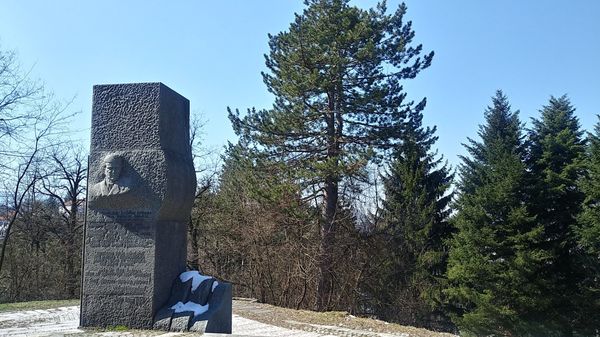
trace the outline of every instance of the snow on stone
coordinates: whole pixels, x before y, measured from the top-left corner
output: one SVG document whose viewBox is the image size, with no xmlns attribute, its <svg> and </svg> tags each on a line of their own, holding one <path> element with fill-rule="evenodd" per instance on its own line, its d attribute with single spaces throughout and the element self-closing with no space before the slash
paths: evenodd
<svg viewBox="0 0 600 337">
<path fill-rule="evenodd" d="M 179 277 L 182 282 L 185 282 L 192 278 L 192 291 L 194 291 L 198 288 L 202 281 L 209 279 L 213 277 L 201 275 L 198 271 L 187 271 L 183 273 L 182 273 Z"/>
<path fill-rule="evenodd" d="M 186 311 L 190 311 L 194 312 L 194 316 L 196 316 L 200 315 L 208 310 L 209 305 L 207 302 L 207 304 L 203 306 L 191 301 L 184 303 L 180 301 L 171 307 L 171 309 L 174 309 L 175 313 L 180 313 Z"/>
</svg>

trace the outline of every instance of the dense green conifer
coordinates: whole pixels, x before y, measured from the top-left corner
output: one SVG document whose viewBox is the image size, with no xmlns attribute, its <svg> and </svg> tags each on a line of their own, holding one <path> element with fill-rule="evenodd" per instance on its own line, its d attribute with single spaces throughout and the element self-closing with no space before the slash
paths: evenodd
<svg viewBox="0 0 600 337">
<path fill-rule="evenodd" d="M 384 177 L 384 185 L 385 195 L 383 225 L 381 229 L 387 244 L 386 254 L 382 254 L 382 258 L 388 260 L 387 267 L 378 271 L 389 288 L 388 298 L 381 301 L 382 307 L 378 309 L 386 319 L 398 321 L 404 324 L 434 328 L 442 328 L 447 327 L 442 310 L 442 301 L 441 290 L 443 285 L 447 259 L 447 243 L 451 230 L 448 220 L 450 211 L 448 207 L 451 197 L 449 190 L 452 178 L 448 168 L 431 148 L 439 137 L 434 136 L 435 128 L 423 128 L 422 123 L 422 115 L 420 111 L 413 111 L 406 122 L 401 144 L 396 147 L 393 161 L 390 166 L 389 171 Z"/>
<path fill-rule="evenodd" d="M 600 120 L 595 127 L 594 133 L 590 133 L 588 137 L 589 146 L 586 161 L 586 174 L 580 179 L 580 186 L 585 195 L 582 210 L 578 218 L 577 237 L 580 256 L 576 264 L 583 275 L 583 279 L 579 284 L 579 290 L 584 301 L 578 305 L 581 310 L 579 316 L 586 319 L 581 320 L 580 325 L 591 335 L 600 333 L 600 286 Z"/>
<path fill-rule="evenodd" d="M 580 286 L 583 279 L 583 269 L 581 265 L 581 252 L 577 245 L 575 233 L 577 217 L 585 196 L 577 184 L 584 171 L 585 143 L 578 119 L 574 114 L 575 110 L 566 96 L 557 98 L 551 97 L 548 104 L 541 111 L 541 118 L 533 120 L 533 127 L 530 133 L 530 154 L 528 163 L 531 173 L 529 199 L 528 205 L 537 222 L 543 229 L 543 239 L 538 247 L 551 257 L 539 272 L 537 277 L 545 282 L 544 294 L 551 302 L 551 308 L 546 312 L 546 316 L 558 325 L 555 331 L 561 336 L 572 336 L 582 330 L 587 320 L 581 308 L 586 300 L 580 291 Z"/>
<path fill-rule="evenodd" d="M 541 336 L 553 329 L 545 324 L 543 313 L 550 304 L 540 292 L 540 285 L 536 279 L 536 274 L 547 258 L 543 251 L 536 248 L 541 238 L 542 228 L 535 225 L 534 217 L 525 208 L 527 172 L 524 160 L 526 155 L 523 138 L 523 128 L 516 111 L 512 111 L 505 95 L 499 90 L 485 113 L 485 124 L 480 127 L 479 133 L 480 141 L 469 139 L 466 147 L 470 156 L 462 158 L 455 215 L 453 222 L 457 231 L 452 240 L 448 266 L 448 277 L 449 285 L 446 291 L 450 305 L 454 307 L 453 320 L 464 336 Z"/>
<path fill-rule="evenodd" d="M 582 180 L 580 185 L 585 194 L 585 199 L 582 213 L 579 219 L 581 224 L 579 232 L 579 240 L 588 253 L 593 254 L 600 258 L 600 121 L 595 125 L 595 132 L 589 134 L 589 149 L 586 168 L 587 168 L 587 174 Z M 600 114 L 597 118 L 600 120 Z"/>
</svg>

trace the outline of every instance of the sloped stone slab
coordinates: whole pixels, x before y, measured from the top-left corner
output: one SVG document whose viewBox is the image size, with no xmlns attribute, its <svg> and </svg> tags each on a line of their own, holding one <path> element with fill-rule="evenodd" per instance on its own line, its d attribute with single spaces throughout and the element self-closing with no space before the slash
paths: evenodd
<svg viewBox="0 0 600 337">
<path fill-rule="evenodd" d="M 190 311 L 186 311 L 184 312 L 178 313 L 174 313 L 172 316 L 170 330 L 175 332 L 188 331 L 191 319 L 194 317 L 194 313 Z"/>
<path fill-rule="evenodd" d="M 180 282 L 182 281 L 178 277 L 173 284 L 170 295 L 169 300 L 166 305 L 166 306 L 170 307 L 174 305 L 179 302 L 184 303 L 188 301 L 192 292 L 191 289 L 192 285 L 192 281 L 191 279 L 185 282 Z"/>
<path fill-rule="evenodd" d="M 204 333 L 206 332 L 206 329 L 208 321 L 204 320 L 196 320 L 192 319 L 192 321 L 190 324 L 189 332 L 190 331 Z"/>
<path fill-rule="evenodd" d="M 207 324 L 205 332 L 210 333 L 223 333 L 232 334 L 232 286 L 228 283 L 219 283 L 213 292 L 209 301 L 209 311 L 210 317 Z"/>
<path fill-rule="evenodd" d="M 217 281 L 213 278 L 207 279 L 202 281 L 196 290 L 191 292 L 189 299 L 190 300 L 201 305 L 206 305 L 209 301 L 210 295 L 211 297 L 213 283 Z M 185 303 L 187 301 L 181 301 Z"/>
<path fill-rule="evenodd" d="M 164 307 L 158 311 L 155 316 L 154 319 L 153 329 L 169 331 L 170 330 L 172 317 L 174 310 L 169 308 L 170 307 Z"/>
</svg>

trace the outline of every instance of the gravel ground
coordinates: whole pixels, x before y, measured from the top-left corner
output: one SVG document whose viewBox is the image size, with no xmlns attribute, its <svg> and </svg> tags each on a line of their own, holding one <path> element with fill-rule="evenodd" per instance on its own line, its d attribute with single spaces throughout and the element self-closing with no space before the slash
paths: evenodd
<svg viewBox="0 0 600 337">
<path fill-rule="evenodd" d="M 233 331 L 234 336 L 276 336 L 307 337 L 450 337 L 455 335 L 432 332 L 422 329 L 400 326 L 379 321 L 359 318 L 339 312 L 329 313 L 319 313 L 307 311 L 299 311 L 260 304 L 250 300 L 234 300 Z M 154 336 L 199 336 L 192 333 L 167 333 L 159 331 L 137 330 L 117 331 L 84 330 L 78 329 L 79 315 L 79 306 L 66 306 L 47 309 L 0 312 L 0 336 L 33 336 L 37 337 L 56 336 L 71 336 L 75 337 L 96 336 L 127 336 L 131 337 Z M 204 334 L 208 337 L 227 336 L 216 334 Z"/>
</svg>

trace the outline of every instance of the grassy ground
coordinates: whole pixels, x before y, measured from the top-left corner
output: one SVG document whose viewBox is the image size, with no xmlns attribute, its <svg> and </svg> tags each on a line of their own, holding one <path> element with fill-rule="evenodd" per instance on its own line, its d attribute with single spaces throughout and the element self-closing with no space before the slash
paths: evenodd
<svg viewBox="0 0 600 337">
<path fill-rule="evenodd" d="M 73 299 L 71 300 L 60 300 L 38 301 L 23 302 L 11 303 L 0 303 L 0 312 L 14 311 L 27 310 L 34 310 L 54 308 L 58 307 L 79 305 L 80 301 L 79 299 Z"/>
</svg>

